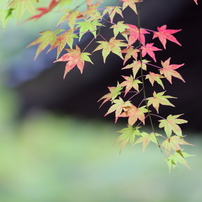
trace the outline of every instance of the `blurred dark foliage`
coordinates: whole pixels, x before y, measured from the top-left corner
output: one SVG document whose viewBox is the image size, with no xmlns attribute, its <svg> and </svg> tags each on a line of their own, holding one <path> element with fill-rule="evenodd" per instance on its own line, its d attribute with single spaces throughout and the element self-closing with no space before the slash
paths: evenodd
<svg viewBox="0 0 202 202">
<path fill-rule="evenodd" d="M 170 114 L 179 114 L 184 113 L 183 118 L 188 120 L 188 124 L 183 125 L 184 128 L 196 131 L 202 131 L 201 117 L 202 105 L 201 106 L 202 92 L 202 88 L 201 51 L 202 39 L 201 35 L 202 27 L 201 23 L 202 19 L 202 5 L 197 6 L 190 0 L 185 1 L 181 0 L 174 2 L 169 0 L 161 1 L 157 0 L 151 1 L 145 1 L 141 8 L 141 23 L 142 27 L 155 30 L 157 26 L 161 26 L 167 24 L 168 29 L 181 29 L 183 30 L 175 35 L 183 46 L 181 47 L 170 42 L 167 43 L 167 51 L 157 52 L 157 57 L 160 65 L 160 60 L 164 61 L 171 57 L 171 64 L 186 64 L 178 70 L 186 81 L 186 84 L 177 79 L 173 79 L 173 84 L 165 83 L 167 91 L 166 94 L 178 97 L 176 100 L 172 99 L 171 102 L 177 107 L 160 107 L 160 114 L 165 117 Z M 38 76 L 34 79 L 23 83 L 16 89 L 22 100 L 21 116 L 25 115 L 30 110 L 34 110 L 47 109 L 62 114 L 72 114 L 86 118 L 103 118 L 110 105 L 106 104 L 99 110 L 100 103 L 96 103 L 98 99 L 108 92 L 107 86 L 115 86 L 118 80 L 122 81 L 122 74 L 126 75 L 130 71 L 120 70 L 123 66 L 120 58 L 113 54 L 108 57 L 105 65 L 101 56 L 101 52 L 97 50 L 93 55 L 92 59 L 95 64 L 86 63 L 82 76 L 76 68 L 67 74 L 65 80 L 62 79 L 65 63 L 59 63 L 55 64 L 50 68 L 45 70 Z M 125 20 L 127 23 L 136 24 L 138 19 L 129 8 L 124 11 Z M 112 36 L 112 32 L 106 27 L 101 30 L 101 34 L 108 39 Z M 93 42 L 86 51 L 91 52 L 98 44 Z M 149 82 L 146 86 L 147 93 L 151 95 L 152 91 Z M 87 45 L 90 40 L 82 42 L 81 50 Z M 160 48 L 163 48 L 156 38 L 155 45 Z M 133 102 L 138 102 L 143 98 L 139 97 L 135 97 Z M 155 85 L 157 92 L 163 89 Z M 109 115 L 107 119 L 113 120 L 113 115 Z M 116 21 L 123 20 L 117 16 Z M 148 41 L 151 40 L 151 36 L 148 36 Z"/>
</svg>

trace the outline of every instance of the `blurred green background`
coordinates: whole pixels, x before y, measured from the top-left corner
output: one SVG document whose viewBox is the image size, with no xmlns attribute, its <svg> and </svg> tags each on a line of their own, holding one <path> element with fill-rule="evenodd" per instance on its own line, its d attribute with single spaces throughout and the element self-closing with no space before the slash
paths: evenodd
<svg viewBox="0 0 202 202">
<path fill-rule="evenodd" d="M 155 145 L 150 144 L 143 154 L 141 145 L 130 146 L 126 146 L 119 156 L 119 145 L 113 145 L 118 135 L 116 132 L 125 126 L 122 125 L 97 121 L 76 119 L 75 117 L 60 117 L 46 111 L 30 112 L 25 119 L 20 121 L 15 119 L 20 102 L 11 90 L 1 87 L 0 92 L 0 191 L 0 201 L 11 202 L 30 202 L 35 201 L 39 202 L 74 201 L 84 201 L 82 202 L 96 201 L 100 202 L 107 201 L 121 202 L 122 201 L 130 202 L 134 201 L 145 202 L 177 202 L 181 201 L 188 202 L 197 202 L 201 200 L 202 195 L 201 191 L 202 175 L 202 144 L 201 137 L 197 134 L 188 134 L 187 140 L 195 145 L 194 147 L 186 146 L 186 152 L 197 155 L 186 159 L 193 170 L 189 171 L 186 167 L 180 165 L 169 174 L 164 156 Z"/>
<path fill-rule="evenodd" d="M 185 131 L 183 135 L 188 135 L 186 140 L 196 145 L 194 147 L 188 146 L 185 147 L 186 152 L 197 155 L 186 159 L 192 170 L 190 171 L 185 167 L 180 165 L 169 174 L 164 156 L 155 145 L 150 144 L 143 154 L 141 145 L 130 146 L 126 146 L 119 156 L 119 145 L 113 145 L 118 135 L 116 132 L 124 127 L 124 125 L 104 122 L 93 120 L 85 120 L 69 116 L 59 116 L 48 111 L 30 111 L 23 120 L 17 118 L 21 104 L 20 99 L 12 89 L 6 86 L 4 82 L 7 77 L 7 69 L 11 63 L 11 59 L 17 57 L 24 49 L 34 34 L 38 33 L 44 25 L 42 20 L 41 24 L 37 22 L 34 28 L 32 23 L 28 23 L 27 27 L 24 25 L 17 29 L 14 25 L 14 23 L 10 23 L 5 31 L 0 33 L 1 46 L 0 51 L 1 68 L 0 83 L 0 201 L 5 202 L 84 202 L 94 201 L 99 202 L 171 202 L 198 202 L 202 200 L 202 144 L 201 135 Z M 9 37 L 9 43 L 5 40 L 4 36 Z M 27 60 L 27 62 L 31 64 L 31 60 Z M 51 22 L 45 24 L 49 26 Z M 33 58 L 33 53 L 29 58 Z M 30 38 L 25 38 L 29 35 Z"/>
</svg>

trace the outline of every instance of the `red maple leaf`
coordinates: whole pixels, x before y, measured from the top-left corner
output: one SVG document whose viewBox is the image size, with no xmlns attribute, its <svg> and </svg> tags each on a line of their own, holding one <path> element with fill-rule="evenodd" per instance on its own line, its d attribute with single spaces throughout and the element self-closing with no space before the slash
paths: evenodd
<svg viewBox="0 0 202 202">
<path fill-rule="evenodd" d="M 164 48 L 165 50 L 166 48 L 166 44 L 167 40 L 169 40 L 181 46 L 181 45 L 178 41 L 172 34 L 174 34 L 180 31 L 181 31 L 181 29 L 177 30 L 171 29 L 167 29 L 167 25 L 164 25 L 160 27 L 157 27 L 158 32 L 154 32 L 153 39 L 157 37 L 158 37 Z"/>
<path fill-rule="evenodd" d="M 65 54 L 58 59 L 54 61 L 54 63 L 57 62 L 64 61 L 68 61 L 65 67 L 64 78 L 68 72 L 76 66 L 78 67 L 81 73 L 83 72 L 84 64 L 85 60 L 86 61 L 93 63 L 89 57 L 90 53 L 85 52 L 81 52 L 80 48 L 77 46 L 76 45 L 76 49 L 65 49 L 69 52 Z"/>
<path fill-rule="evenodd" d="M 60 0 L 56 1 L 58 0 L 52 0 L 49 5 L 48 7 L 41 7 L 36 9 L 41 13 L 36 15 L 35 15 L 31 17 L 24 21 L 26 22 L 30 20 L 34 19 L 38 20 L 40 18 L 44 15 L 51 11 L 52 9 L 58 5 L 59 2 L 60 4 Z"/>
<path fill-rule="evenodd" d="M 146 45 L 141 47 L 142 51 L 142 56 L 144 57 L 147 53 L 151 58 L 152 56 L 152 58 L 156 63 L 156 59 L 155 56 L 154 51 L 158 51 L 163 50 L 156 47 L 152 45 L 155 43 L 147 43 Z"/>
<path fill-rule="evenodd" d="M 194 0 L 194 1 L 198 6 L 198 0 Z"/>
<path fill-rule="evenodd" d="M 133 45 L 131 44 L 135 43 L 138 39 L 142 45 L 145 45 L 145 38 L 144 34 L 148 34 L 150 33 L 145 30 L 146 29 L 140 28 L 140 29 L 136 26 L 131 24 L 127 24 L 129 27 L 129 29 L 125 29 L 127 30 L 121 33 L 124 34 L 125 36 L 125 34 L 129 35 L 128 41 L 128 45 Z"/>
</svg>

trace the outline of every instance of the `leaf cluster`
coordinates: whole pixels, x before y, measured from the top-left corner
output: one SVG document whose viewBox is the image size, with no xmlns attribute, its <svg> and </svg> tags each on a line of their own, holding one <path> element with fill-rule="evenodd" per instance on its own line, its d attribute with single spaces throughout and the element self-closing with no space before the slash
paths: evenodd
<svg viewBox="0 0 202 202">
<path fill-rule="evenodd" d="M 170 57 L 164 61 L 160 61 L 156 54 L 157 51 L 166 51 L 166 46 L 168 41 L 180 46 L 181 44 L 174 35 L 182 29 L 168 29 L 166 25 L 162 25 L 155 30 L 151 30 L 141 27 L 138 13 L 142 0 L 123 0 L 117 1 L 117 5 L 101 7 L 101 1 L 86 0 L 81 3 L 71 0 L 50 0 L 48 5 L 44 6 L 43 0 L 10 0 L 4 9 L 0 9 L 0 16 L 3 28 L 5 28 L 9 18 L 16 17 L 18 24 L 22 20 L 25 12 L 31 13 L 31 17 L 23 21 L 23 23 L 33 20 L 38 20 L 53 10 L 61 13 L 61 17 L 58 20 L 55 31 L 45 30 L 39 33 L 39 37 L 27 46 L 38 45 L 36 52 L 35 60 L 43 50 L 47 49 L 48 52 L 57 47 L 57 53 L 55 62 L 66 62 L 64 74 L 64 78 L 76 65 L 82 74 L 86 62 L 93 63 L 91 56 L 95 51 L 101 51 L 104 63 L 106 63 L 108 56 L 112 53 L 116 55 L 123 60 L 123 70 L 128 69 L 132 71 L 130 75 L 122 75 L 124 81 L 118 81 L 116 86 L 112 86 L 108 87 L 109 92 L 100 98 L 101 106 L 110 101 L 110 106 L 105 116 L 111 113 L 115 113 L 115 123 L 120 118 L 127 118 L 127 126 L 118 132 L 121 133 L 116 142 L 120 142 L 120 151 L 129 143 L 133 145 L 142 142 L 143 152 L 148 144 L 152 142 L 156 144 L 160 149 L 165 151 L 166 159 L 169 169 L 174 168 L 179 162 L 189 168 L 184 158 L 190 155 L 182 151 L 181 145 L 192 145 L 184 140 L 181 129 L 179 125 L 188 122 L 178 117 L 182 116 L 169 114 L 166 118 L 159 116 L 160 106 L 168 106 L 175 107 L 169 100 L 177 98 L 167 94 L 163 83 L 167 80 L 172 85 L 174 77 L 184 82 L 186 82 L 177 70 L 185 64 L 173 64 Z M 138 18 L 138 25 L 125 23 L 123 12 L 126 8 L 130 8 Z M 88 33 L 92 33 L 93 38 L 86 47 L 82 50 L 75 41 L 82 40 L 83 36 Z M 100 33 L 100 29 L 108 23 L 110 24 L 110 28 L 113 32 L 113 36 L 108 40 Z M 146 95 L 145 86 L 146 81 L 150 83 L 152 87 L 159 84 L 163 90 L 158 92 L 154 90 L 151 95 Z M 158 128 L 163 128 L 165 133 L 161 134 L 155 132 L 152 117 L 159 117 L 159 123 Z M 145 124 L 147 118 L 151 125 L 151 132 L 140 131 Z M 96 48 L 91 52 L 86 52 L 89 45 L 94 42 L 98 44 Z M 117 14 L 124 20 L 116 22 L 114 19 Z M 64 30 L 59 27 L 64 23 L 68 26 L 68 30 Z M 163 47 L 156 47 L 155 42 L 157 38 Z M 137 103 L 136 96 L 142 96 L 141 102 Z M 75 5 L 75 9 L 69 9 L 69 5 Z M 79 9 L 81 5 L 86 7 L 82 11 Z M 134 59 L 131 63 L 127 63 L 130 58 Z M 63 50 L 67 52 L 61 56 L 60 55 Z M 147 36 L 151 36 L 149 42 Z M 197 4 L 198 0 L 193 0 Z M 159 62 L 162 65 L 158 66 Z M 147 60 L 149 57 L 151 61 Z"/>
</svg>

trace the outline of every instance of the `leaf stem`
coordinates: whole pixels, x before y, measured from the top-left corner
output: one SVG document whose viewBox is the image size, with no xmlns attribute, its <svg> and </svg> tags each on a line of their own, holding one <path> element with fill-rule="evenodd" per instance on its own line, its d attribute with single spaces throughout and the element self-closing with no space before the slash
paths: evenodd
<svg viewBox="0 0 202 202">
<path fill-rule="evenodd" d="M 142 50 L 140 47 L 139 51 L 140 50 L 139 54 L 141 65 L 141 70 L 140 68 L 141 73 L 141 77 L 143 89 L 143 95 L 144 99 L 143 99 L 145 102 L 146 108 L 148 112 L 148 115 L 151 126 L 152 132 L 155 134 L 154 124 L 153 123 L 149 108 L 147 100 L 146 101 L 147 96 L 146 95 L 145 82 L 143 74 L 142 63 L 143 65 L 142 59 L 143 61 L 142 56 Z M 140 14 L 140 1 L 138 1 L 137 8 L 138 15 L 137 18 L 138 22 L 139 38 L 139 46 L 141 47 L 142 45 L 140 41 L 141 37 L 140 28 L 141 30 Z M 162 151 L 160 147 L 159 141 L 157 137 L 158 136 L 155 136 L 158 144 L 158 148 L 159 146 L 161 153 Z"/>
</svg>

